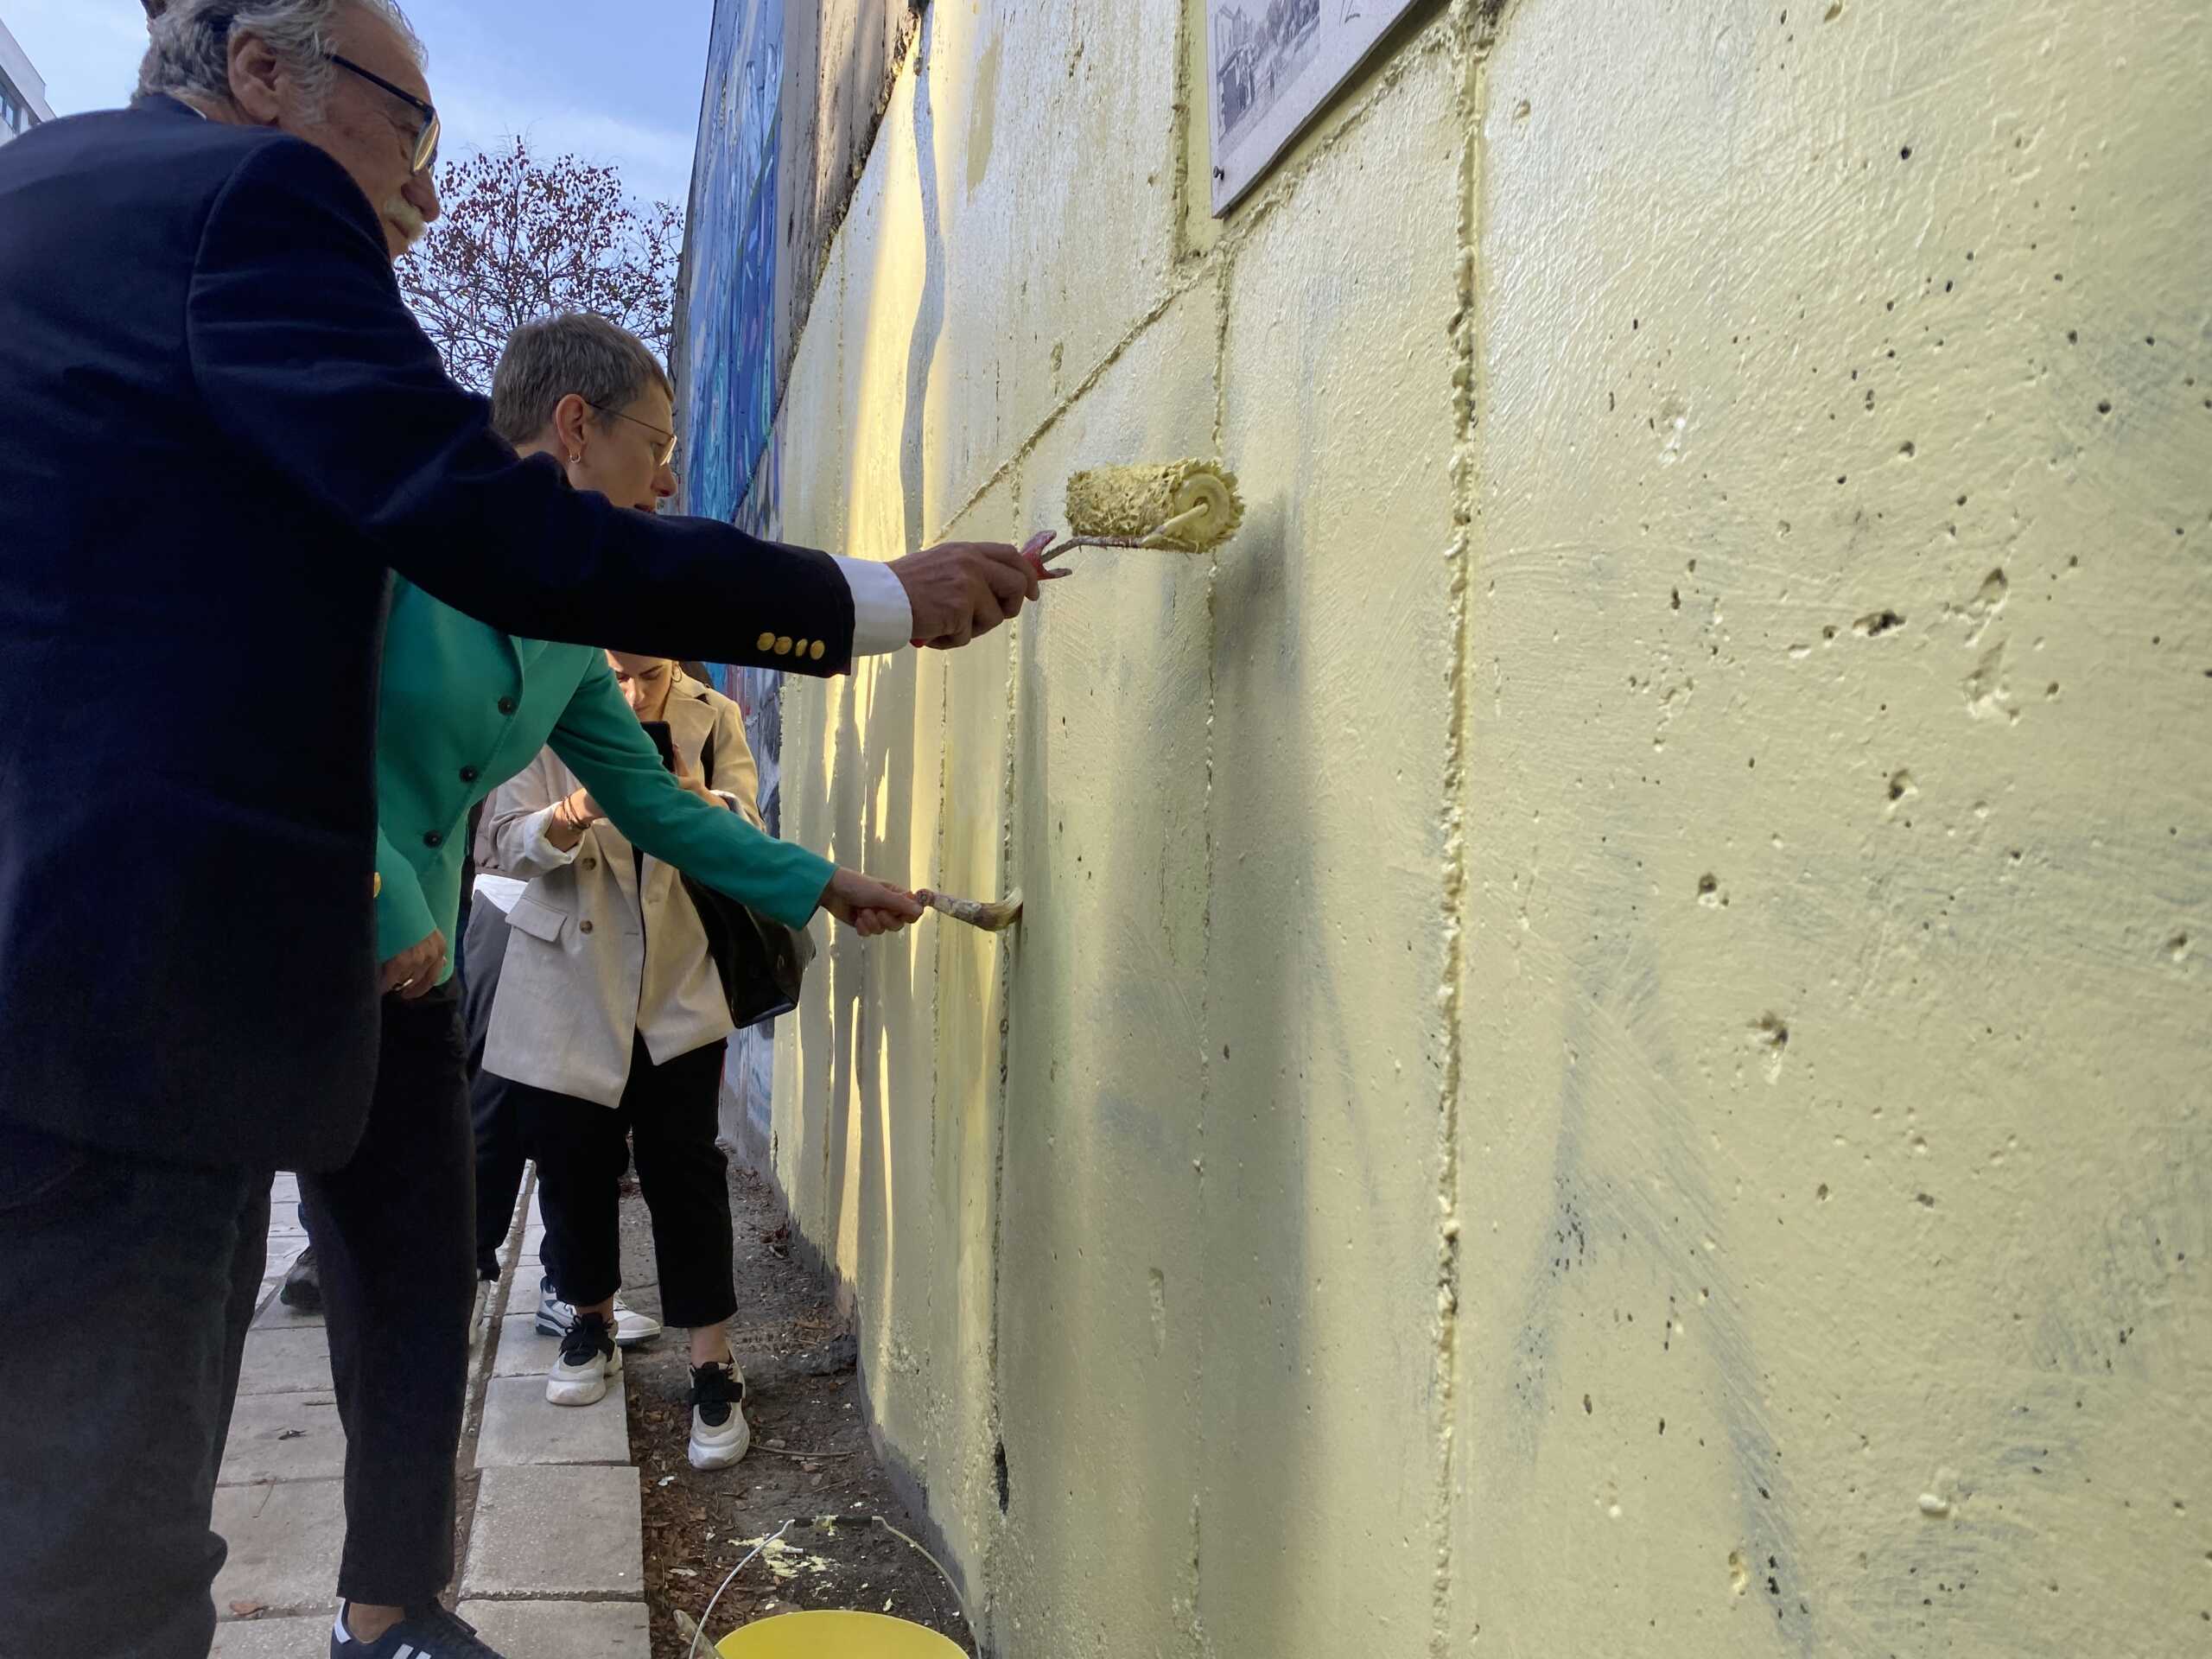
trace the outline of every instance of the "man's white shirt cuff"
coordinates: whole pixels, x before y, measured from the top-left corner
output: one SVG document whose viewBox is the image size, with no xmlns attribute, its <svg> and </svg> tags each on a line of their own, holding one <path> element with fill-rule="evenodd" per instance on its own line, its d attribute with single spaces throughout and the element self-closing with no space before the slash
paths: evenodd
<svg viewBox="0 0 2212 1659">
<path fill-rule="evenodd" d="M 855 622 L 853 651 L 855 657 L 888 652 L 909 646 L 913 638 L 912 613 L 904 585 L 887 564 L 876 561 L 839 556 L 834 560 L 848 581 L 854 601 Z"/>
</svg>

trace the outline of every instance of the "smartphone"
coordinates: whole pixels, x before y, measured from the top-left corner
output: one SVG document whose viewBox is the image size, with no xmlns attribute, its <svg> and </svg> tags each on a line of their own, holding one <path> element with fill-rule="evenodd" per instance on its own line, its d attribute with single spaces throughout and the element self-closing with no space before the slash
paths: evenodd
<svg viewBox="0 0 2212 1659">
<path fill-rule="evenodd" d="M 671 726 L 667 721 L 643 721 L 643 728 L 657 749 L 666 769 L 674 773 L 677 769 Z"/>
</svg>

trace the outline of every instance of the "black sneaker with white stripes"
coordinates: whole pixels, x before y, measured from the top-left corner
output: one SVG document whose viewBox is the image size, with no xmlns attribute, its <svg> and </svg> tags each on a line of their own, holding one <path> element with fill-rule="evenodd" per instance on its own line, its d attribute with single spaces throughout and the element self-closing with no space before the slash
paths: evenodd
<svg viewBox="0 0 2212 1659">
<path fill-rule="evenodd" d="M 437 1604 L 411 1611 L 374 1643 L 365 1642 L 347 1632 L 343 1609 L 334 1624 L 330 1649 L 331 1659 L 505 1659 L 502 1655 L 477 1637 L 474 1628 Z"/>
</svg>

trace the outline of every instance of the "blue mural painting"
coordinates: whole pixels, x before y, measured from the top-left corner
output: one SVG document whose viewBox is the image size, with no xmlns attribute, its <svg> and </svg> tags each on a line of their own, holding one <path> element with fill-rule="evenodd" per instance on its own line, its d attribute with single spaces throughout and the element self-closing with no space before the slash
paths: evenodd
<svg viewBox="0 0 2212 1659">
<path fill-rule="evenodd" d="M 784 0 L 718 0 L 712 30 L 690 206 L 685 278 L 677 302 L 683 317 L 680 418 L 686 435 L 683 504 L 689 513 L 734 522 L 760 536 L 780 534 L 780 471 L 772 430 L 778 397 L 775 296 L 784 27 Z M 717 687 L 741 705 L 760 772 L 761 810 L 772 834 L 780 828 L 780 672 L 712 664 Z M 772 1081 L 772 1035 L 765 1026 L 740 1033 L 731 1044 L 726 1077 L 756 1135 L 766 1137 Z"/>
<path fill-rule="evenodd" d="M 719 0 L 714 22 L 690 207 L 685 283 L 678 300 L 685 318 L 685 359 L 681 365 L 687 425 L 686 506 L 696 514 L 744 522 L 739 510 L 754 501 L 753 481 L 769 443 L 778 393 L 773 332 L 784 10 L 782 0 Z"/>
</svg>

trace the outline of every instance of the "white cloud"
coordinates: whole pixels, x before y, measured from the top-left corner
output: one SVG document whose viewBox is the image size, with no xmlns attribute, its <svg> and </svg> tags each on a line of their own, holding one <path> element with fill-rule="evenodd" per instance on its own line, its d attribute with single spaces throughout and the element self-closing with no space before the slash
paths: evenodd
<svg viewBox="0 0 2212 1659">
<path fill-rule="evenodd" d="M 527 138 L 533 150 L 547 154 L 572 153 L 583 161 L 617 167 L 630 194 L 683 206 L 687 199 L 695 141 L 692 133 L 650 127 L 593 110 L 528 106 L 480 91 L 464 81 L 455 86 L 435 85 L 434 92 L 444 123 L 446 155 L 498 148 L 505 138 L 518 134 Z"/>
</svg>

